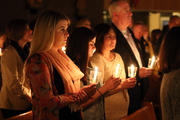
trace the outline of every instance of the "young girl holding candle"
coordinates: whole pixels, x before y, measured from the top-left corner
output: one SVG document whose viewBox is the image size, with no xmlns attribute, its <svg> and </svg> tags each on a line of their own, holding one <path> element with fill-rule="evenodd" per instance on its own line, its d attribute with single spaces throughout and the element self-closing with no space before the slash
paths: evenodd
<svg viewBox="0 0 180 120">
<path fill-rule="evenodd" d="M 115 49 L 116 43 L 116 37 L 115 33 L 110 25 L 106 24 L 100 24 L 95 27 L 96 37 L 96 48 L 97 48 L 96 52 L 90 60 L 90 63 L 94 66 L 98 66 L 100 72 L 101 71 L 102 72 L 103 82 L 106 82 L 112 75 L 116 77 L 120 77 L 122 81 L 120 85 L 115 89 L 110 92 L 106 95 L 104 100 L 105 102 L 105 112 L 106 120 L 115 120 L 120 119 L 125 116 L 126 116 L 128 112 L 129 98 L 127 88 L 131 88 L 135 86 L 136 81 L 135 78 L 132 78 L 126 79 L 125 70 L 123 61 L 121 57 L 118 53 L 113 52 L 114 47 Z M 116 71 L 118 70 L 117 68 L 119 65 L 119 72 Z M 114 74 L 115 72 L 115 76 Z"/>
<path fill-rule="evenodd" d="M 69 56 L 81 70 L 82 71 L 83 71 L 85 75 L 81 80 L 83 84 L 82 85 L 82 86 L 87 85 L 89 81 L 88 80 L 87 76 L 88 76 L 87 72 L 88 72 L 90 65 L 88 65 L 89 60 L 90 58 L 93 54 L 95 50 L 96 49 L 94 43 L 95 45 L 96 39 L 95 34 L 91 30 L 87 28 L 82 27 L 80 28 L 76 28 L 72 33 L 69 38 L 70 38 L 68 42 L 66 54 L 67 53 Z M 102 95 L 115 88 L 120 84 L 120 79 L 118 78 L 109 78 L 104 84 L 104 86 L 103 86 L 97 90 L 97 92 L 84 104 L 80 107 L 84 108 L 83 116 L 85 120 L 103 120 L 105 119 L 104 114 L 104 108 L 103 97 Z M 94 76 L 97 78 L 98 75 Z M 94 79 L 96 78 L 91 78 Z"/>
</svg>

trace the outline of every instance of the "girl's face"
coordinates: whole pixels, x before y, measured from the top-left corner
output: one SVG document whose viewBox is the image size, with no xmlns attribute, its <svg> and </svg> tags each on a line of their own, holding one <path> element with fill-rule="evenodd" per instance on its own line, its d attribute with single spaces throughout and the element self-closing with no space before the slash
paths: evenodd
<svg viewBox="0 0 180 120">
<path fill-rule="evenodd" d="M 104 37 L 104 41 L 102 49 L 105 50 L 110 50 L 110 51 L 114 49 L 116 45 L 116 36 L 114 31 L 112 30 L 114 29 L 110 29 L 110 30 Z"/>
<path fill-rule="evenodd" d="M 94 37 L 90 42 L 89 40 L 88 51 L 88 57 L 92 57 L 92 56 L 96 49 L 95 45 L 96 39 L 96 37 Z"/>
<path fill-rule="evenodd" d="M 66 20 L 60 20 L 56 26 L 55 31 L 55 38 L 53 39 L 55 39 L 54 43 L 54 47 L 59 49 L 60 47 L 60 49 L 64 46 L 66 46 L 67 40 L 67 39 L 69 36 L 68 30 L 67 32 L 69 22 Z"/>
</svg>

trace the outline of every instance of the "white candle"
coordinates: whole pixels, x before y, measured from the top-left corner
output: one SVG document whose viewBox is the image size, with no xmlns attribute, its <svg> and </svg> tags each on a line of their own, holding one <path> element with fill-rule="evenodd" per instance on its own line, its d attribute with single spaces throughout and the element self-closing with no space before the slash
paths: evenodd
<svg viewBox="0 0 180 120">
<path fill-rule="evenodd" d="M 115 75 L 116 79 L 118 77 L 118 73 L 120 65 L 121 64 L 117 64 Z"/>
<path fill-rule="evenodd" d="M 91 82 L 96 83 L 96 80 L 98 72 L 98 67 L 95 67 L 95 70 L 93 80 L 93 81 Z"/>
<path fill-rule="evenodd" d="M 0 47 L 0 56 L 2 56 L 2 49 Z"/>
<path fill-rule="evenodd" d="M 151 63 L 150 68 L 154 68 L 153 67 L 155 60 L 155 56 L 153 56 L 152 59 Z"/>
<path fill-rule="evenodd" d="M 131 66 L 131 72 L 130 76 L 133 77 L 134 77 L 134 71 L 135 69 L 133 63 Z"/>
</svg>

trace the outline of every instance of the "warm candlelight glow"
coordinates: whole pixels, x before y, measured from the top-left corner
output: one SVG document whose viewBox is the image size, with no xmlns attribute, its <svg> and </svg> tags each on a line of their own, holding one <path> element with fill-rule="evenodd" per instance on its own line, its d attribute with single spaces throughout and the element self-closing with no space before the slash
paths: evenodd
<svg viewBox="0 0 180 120">
<path fill-rule="evenodd" d="M 2 56 L 2 49 L 0 47 L 0 56 Z"/>
<path fill-rule="evenodd" d="M 118 75 L 119 71 L 120 64 L 117 64 L 115 75 L 114 77 L 117 78 L 119 77 L 119 73 Z"/>
<path fill-rule="evenodd" d="M 133 77 L 134 75 L 133 76 L 134 72 L 134 65 L 132 63 L 131 68 L 131 75 L 129 76 Z"/>
<path fill-rule="evenodd" d="M 94 49 L 93 51 L 93 55 L 95 53 L 96 49 Z"/>
<path fill-rule="evenodd" d="M 66 47 L 64 46 L 63 45 L 62 50 L 65 54 L 66 52 Z"/>
<path fill-rule="evenodd" d="M 95 83 L 96 83 L 96 80 L 98 72 L 98 67 L 95 67 L 95 71 L 94 76 L 92 82 Z"/>
<path fill-rule="evenodd" d="M 153 56 L 153 57 L 149 59 L 148 68 L 153 68 L 153 67 L 155 63 L 155 56 Z"/>
<path fill-rule="evenodd" d="M 137 67 L 135 67 L 132 63 L 132 65 L 128 67 L 128 76 L 131 77 L 131 78 L 136 76 Z"/>
</svg>

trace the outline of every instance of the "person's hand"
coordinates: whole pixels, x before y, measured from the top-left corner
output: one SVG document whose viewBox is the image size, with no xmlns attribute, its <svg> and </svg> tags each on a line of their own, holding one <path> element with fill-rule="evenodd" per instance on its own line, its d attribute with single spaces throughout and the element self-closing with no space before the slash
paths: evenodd
<svg viewBox="0 0 180 120">
<path fill-rule="evenodd" d="M 136 78 L 134 76 L 133 78 L 129 78 L 122 81 L 121 84 L 121 88 L 124 89 L 133 88 L 136 84 Z"/>
<path fill-rule="evenodd" d="M 105 82 L 104 87 L 106 87 L 107 91 L 109 90 L 113 90 L 114 89 L 121 83 L 121 79 L 119 78 L 115 78 L 111 77 Z"/>
<path fill-rule="evenodd" d="M 144 78 L 148 77 L 152 75 L 153 70 L 154 69 L 150 68 L 143 67 L 139 69 L 139 76 L 140 78 Z"/>
<path fill-rule="evenodd" d="M 96 91 L 96 84 L 90 84 L 92 85 L 85 86 L 79 91 L 78 95 L 80 99 L 81 102 L 84 102 L 88 100 L 90 96 L 91 98 L 92 94 L 93 96 Z"/>
</svg>

